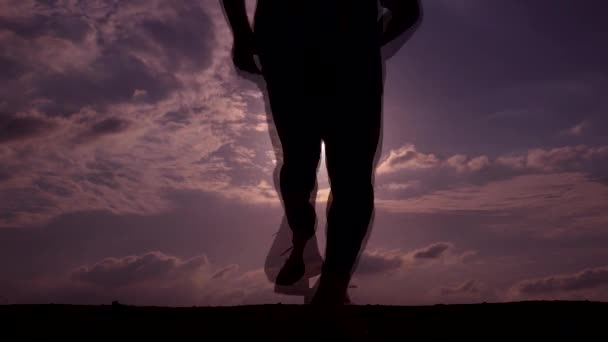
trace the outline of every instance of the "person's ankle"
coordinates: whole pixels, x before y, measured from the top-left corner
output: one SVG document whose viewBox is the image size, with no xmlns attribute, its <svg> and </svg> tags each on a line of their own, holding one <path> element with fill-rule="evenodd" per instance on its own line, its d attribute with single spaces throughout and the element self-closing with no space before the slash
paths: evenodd
<svg viewBox="0 0 608 342">
<path fill-rule="evenodd" d="M 295 254 L 302 255 L 304 252 L 308 239 L 300 238 L 294 238 L 292 242 L 293 247 L 293 251 Z"/>
</svg>

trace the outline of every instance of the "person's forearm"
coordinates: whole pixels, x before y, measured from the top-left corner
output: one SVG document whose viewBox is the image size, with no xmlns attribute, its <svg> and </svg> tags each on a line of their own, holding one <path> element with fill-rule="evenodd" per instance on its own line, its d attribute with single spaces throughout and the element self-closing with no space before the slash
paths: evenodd
<svg viewBox="0 0 608 342">
<path fill-rule="evenodd" d="M 222 0 L 222 4 L 224 8 L 231 28 L 233 32 L 234 38 L 235 40 L 248 39 L 252 36 L 252 30 L 249 21 L 246 10 L 245 0 Z"/>
</svg>

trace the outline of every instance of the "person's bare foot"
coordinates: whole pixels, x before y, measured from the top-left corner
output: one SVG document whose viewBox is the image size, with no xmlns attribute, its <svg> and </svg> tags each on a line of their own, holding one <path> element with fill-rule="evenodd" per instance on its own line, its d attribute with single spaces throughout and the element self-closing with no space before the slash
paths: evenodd
<svg viewBox="0 0 608 342">
<path fill-rule="evenodd" d="M 347 277 L 340 277 L 333 275 L 324 275 L 324 273 L 319 281 L 319 285 L 311 301 L 311 305 L 332 306 L 339 306 L 351 304 L 347 291 L 349 282 Z"/>
<path fill-rule="evenodd" d="M 275 281 L 275 284 L 282 286 L 289 286 L 294 284 L 302 278 L 305 274 L 306 268 L 303 255 L 307 240 L 308 239 L 301 239 L 294 237 L 292 249 L 290 255 L 279 272 Z"/>
<path fill-rule="evenodd" d="M 303 258 L 301 254 L 294 253 L 292 249 L 292 253 L 287 260 L 279 272 L 275 281 L 276 284 L 282 286 L 289 286 L 294 284 L 298 281 L 304 276 L 305 272 L 305 266 Z"/>
</svg>

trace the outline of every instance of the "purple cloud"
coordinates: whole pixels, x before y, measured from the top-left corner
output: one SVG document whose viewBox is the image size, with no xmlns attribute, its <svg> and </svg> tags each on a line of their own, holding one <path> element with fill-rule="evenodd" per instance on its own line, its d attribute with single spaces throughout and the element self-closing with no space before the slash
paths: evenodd
<svg viewBox="0 0 608 342">
<path fill-rule="evenodd" d="M 476 280 L 470 280 L 458 286 L 454 287 L 445 287 L 441 289 L 441 295 L 465 295 L 478 294 L 481 290 Z"/>
<path fill-rule="evenodd" d="M 476 251 L 471 250 L 461 251 L 455 251 L 454 243 L 446 242 L 436 242 L 429 245 L 410 251 L 405 251 L 398 249 L 391 250 L 379 249 L 373 249 L 364 251 L 361 255 L 357 267 L 357 274 L 362 276 L 380 274 L 389 274 L 401 270 L 416 268 L 422 266 L 431 266 L 441 264 L 460 264 L 464 263 L 466 259 L 476 254 Z"/>
<path fill-rule="evenodd" d="M 550 295 L 555 293 L 564 292 L 573 292 L 601 288 L 608 288 L 608 267 L 589 268 L 573 274 L 564 274 L 536 279 L 525 280 L 515 285 L 514 289 L 518 294 L 526 296 Z"/>
<path fill-rule="evenodd" d="M 239 266 L 235 264 L 219 267 L 213 266 L 205 255 L 185 259 L 154 251 L 138 255 L 106 258 L 94 264 L 81 266 L 72 271 L 69 283 L 60 285 L 77 293 L 86 293 L 84 301 L 90 303 L 111 298 L 119 299 L 124 303 L 134 304 L 164 302 L 164 305 L 186 306 L 195 305 L 234 305 L 265 302 L 273 299 L 272 286 L 265 277 L 262 270 L 239 272 Z"/>
<path fill-rule="evenodd" d="M 235 264 L 231 264 L 219 270 L 213 274 L 211 278 L 214 279 L 219 279 L 224 277 L 228 274 L 237 271 L 239 267 Z"/>
<path fill-rule="evenodd" d="M 49 121 L 39 117 L 25 116 L 18 116 L 2 113 L 0 113 L 0 143 L 24 139 L 37 136 L 44 133 L 54 126 Z"/>
<path fill-rule="evenodd" d="M 449 249 L 453 247 L 453 245 L 449 243 L 443 242 L 438 242 L 433 244 L 416 251 L 413 254 L 413 258 L 421 260 L 434 259 L 440 258 Z"/>
<path fill-rule="evenodd" d="M 402 253 L 393 251 L 364 251 L 359 260 L 356 271 L 357 275 L 371 275 L 384 273 L 396 270 L 402 267 L 404 262 Z"/>
<path fill-rule="evenodd" d="M 166 255 L 160 252 L 150 252 L 140 256 L 128 256 L 120 258 L 107 258 L 95 264 L 80 267 L 72 273 L 73 279 L 95 285 L 109 288 L 133 285 L 148 281 L 155 282 L 162 282 L 176 279 L 181 277 L 194 275 L 209 264 L 208 260 L 205 256 L 201 256 L 186 260 L 182 260 L 176 257 Z"/>
</svg>

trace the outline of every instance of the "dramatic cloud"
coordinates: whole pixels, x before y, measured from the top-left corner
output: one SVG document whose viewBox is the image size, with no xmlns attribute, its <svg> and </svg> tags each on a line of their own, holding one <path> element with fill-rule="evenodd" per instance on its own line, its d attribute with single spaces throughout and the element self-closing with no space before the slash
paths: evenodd
<svg viewBox="0 0 608 342">
<path fill-rule="evenodd" d="M 583 270 L 577 273 L 557 275 L 545 278 L 526 280 L 521 282 L 514 286 L 513 291 L 521 296 L 540 297 L 552 296 L 561 293 L 570 293 L 601 288 L 608 289 L 608 267 L 600 267 Z"/>
<path fill-rule="evenodd" d="M 132 213 L 149 214 L 171 209 L 171 203 L 164 197 L 167 191 L 188 189 L 214 193 L 231 199 L 267 205 L 279 205 L 278 198 L 270 185 L 275 161 L 267 152 L 272 149 L 267 131 L 258 129 L 266 120 L 259 89 L 238 79 L 234 73 L 230 57 L 231 35 L 217 2 L 165 1 L 126 1 L 119 4 L 106 0 L 93 3 L 22 2 L 23 11 L 18 14 L 7 8 L 0 16 L 0 44 L 10 48 L 0 51 L 0 58 L 8 62 L 1 67 L 6 86 L 0 90 L 0 147 L 0 190 L 3 194 L 20 193 L 9 200 L 4 195 L 0 201 L 0 226 L 22 226 L 42 223 L 61 214 L 78 211 L 106 210 L 119 214 Z"/>
<path fill-rule="evenodd" d="M 0 24 L 4 31 L 0 38 L 4 46 L 11 47 L 4 52 L 4 58 L 20 65 L 27 75 L 12 79 L 13 86 L 4 90 L 9 110 L 20 110 L 33 106 L 49 116 L 70 116 L 76 114 L 84 107 L 91 107 L 104 112 L 112 105 L 131 102 L 134 94 L 145 94 L 144 101 L 153 103 L 165 98 L 182 87 L 181 72 L 204 70 L 211 62 L 214 40 L 213 22 L 199 4 L 183 1 L 172 2 L 169 6 L 157 1 L 142 2 L 128 1 L 116 6 L 109 1 L 70 4 L 38 3 L 24 12 L 28 16 L 5 18 Z"/>
</svg>

